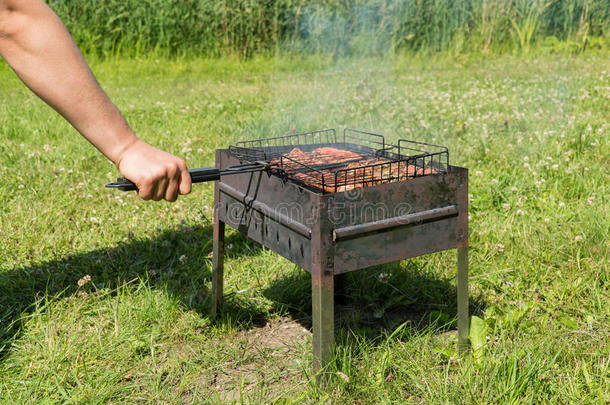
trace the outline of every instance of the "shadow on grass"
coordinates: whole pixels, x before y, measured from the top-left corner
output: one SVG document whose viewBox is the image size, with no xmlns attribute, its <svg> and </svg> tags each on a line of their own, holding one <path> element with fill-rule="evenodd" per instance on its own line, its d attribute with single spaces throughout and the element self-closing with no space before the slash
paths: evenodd
<svg viewBox="0 0 610 405">
<path fill-rule="evenodd" d="M 120 243 L 116 247 L 94 250 L 84 253 L 66 256 L 28 266 L 18 267 L 0 273 L 0 359 L 6 355 L 8 343 L 19 333 L 21 327 L 19 320 L 23 312 L 30 312 L 36 303 L 47 298 L 69 296 L 78 291 L 78 280 L 88 274 L 97 289 L 107 288 L 111 290 L 133 279 L 144 279 L 153 287 L 162 289 L 178 298 L 186 307 L 207 315 L 209 295 L 206 286 L 211 278 L 212 225 L 205 226 L 184 226 L 178 229 L 164 231 L 152 239 L 132 238 Z M 257 255 L 262 247 L 236 231 L 226 237 L 226 243 L 232 245 L 231 252 L 227 252 L 228 257 Z M 253 312 L 247 308 L 240 308 L 237 312 L 247 314 Z"/>
<path fill-rule="evenodd" d="M 78 290 L 78 280 L 88 274 L 97 288 L 115 288 L 132 279 L 145 279 L 151 286 L 162 289 L 176 297 L 188 308 L 208 317 L 210 293 L 208 289 L 211 274 L 212 226 L 205 225 L 165 231 L 152 239 L 130 239 L 114 247 L 63 257 L 29 266 L 19 267 L 0 274 L 0 359 L 6 355 L 11 342 L 21 330 L 20 314 L 29 312 L 37 302 L 48 297 L 69 296 Z M 425 274 L 415 261 L 404 261 L 389 265 L 353 272 L 337 278 L 337 287 L 344 286 L 337 291 L 336 324 L 338 334 L 352 334 L 374 339 L 408 320 L 415 329 L 427 328 L 431 317 L 441 316 L 445 319 L 454 319 L 456 315 L 456 291 L 452 280 L 440 280 Z M 287 313 L 304 327 L 311 329 L 311 279 L 309 273 L 295 267 L 295 271 L 276 279 L 262 291 L 263 295 L 273 302 L 272 312 Z M 228 294 L 219 323 L 227 322 L 245 329 L 266 325 L 269 313 L 245 297 Z M 226 256 L 230 258 L 258 255 L 263 247 L 237 232 L 231 232 L 226 239 Z M 483 299 L 470 297 L 471 313 L 481 313 L 484 307 Z"/>
<path fill-rule="evenodd" d="M 374 342 L 406 321 L 414 331 L 422 331 L 428 328 L 433 321 L 439 327 L 439 331 L 457 329 L 457 292 L 454 279 L 439 279 L 427 274 L 415 261 L 409 260 L 373 267 L 335 276 L 335 335 L 348 338 L 353 335 L 370 339 Z M 311 330 L 311 276 L 304 270 L 278 280 L 265 291 L 264 295 L 275 303 L 278 311 L 284 310 L 305 327 Z M 481 315 L 485 310 L 485 300 L 481 297 L 475 297 L 471 295 L 469 301 L 469 315 Z"/>
</svg>

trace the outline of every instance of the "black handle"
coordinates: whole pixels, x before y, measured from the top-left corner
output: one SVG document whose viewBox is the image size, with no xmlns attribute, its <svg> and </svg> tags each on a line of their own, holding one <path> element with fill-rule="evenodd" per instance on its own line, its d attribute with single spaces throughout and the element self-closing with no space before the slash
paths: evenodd
<svg viewBox="0 0 610 405">
<path fill-rule="evenodd" d="M 192 169 L 188 171 L 191 176 L 192 183 L 196 183 L 219 180 L 220 178 L 220 169 L 213 167 L 209 167 L 208 168 L 204 168 Z M 106 188 L 115 188 L 124 191 L 138 190 L 137 186 L 132 182 L 125 178 L 121 177 L 117 179 L 117 181 L 112 183 L 106 184 Z"/>
</svg>

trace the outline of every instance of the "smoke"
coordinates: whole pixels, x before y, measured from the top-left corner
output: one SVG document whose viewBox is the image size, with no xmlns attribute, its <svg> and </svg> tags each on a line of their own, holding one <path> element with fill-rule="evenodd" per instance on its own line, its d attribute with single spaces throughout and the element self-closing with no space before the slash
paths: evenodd
<svg viewBox="0 0 610 405">
<path fill-rule="evenodd" d="M 405 7 L 405 1 L 371 0 L 349 2 L 331 2 L 320 4 L 313 3 L 308 5 L 295 16 L 296 31 L 287 47 L 292 53 L 319 54 L 331 55 L 335 59 L 349 57 L 387 56 L 394 53 L 397 46 L 395 39 L 400 27 L 398 16 L 403 14 Z"/>
<path fill-rule="evenodd" d="M 340 134 L 345 127 L 365 130 L 383 134 L 398 139 L 401 125 L 396 119 L 394 106 L 400 98 L 395 83 L 395 51 L 394 35 L 397 29 L 395 13 L 405 5 L 404 1 L 365 0 L 339 5 L 311 4 L 303 8 L 295 18 L 296 28 L 292 39 L 284 45 L 289 56 L 285 59 L 280 58 L 269 83 L 268 113 L 263 115 L 263 121 L 255 122 L 250 130 L 259 137 L 305 132 L 327 128 L 335 128 Z"/>
</svg>

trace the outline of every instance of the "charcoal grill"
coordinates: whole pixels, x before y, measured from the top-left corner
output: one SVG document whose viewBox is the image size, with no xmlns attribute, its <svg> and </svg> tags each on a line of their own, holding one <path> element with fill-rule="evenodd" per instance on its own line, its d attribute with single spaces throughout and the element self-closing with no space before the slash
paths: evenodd
<svg viewBox="0 0 610 405">
<path fill-rule="evenodd" d="M 234 167 L 255 162 L 266 162 L 263 169 L 219 177 L 215 185 L 213 241 L 213 271 L 212 314 L 218 313 L 223 301 L 223 267 L 225 223 L 309 272 L 312 278 L 312 307 L 314 371 L 320 371 L 330 359 L 334 338 L 334 278 L 340 274 L 457 247 L 457 263 L 458 347 L 462 350 L 467 347 L 468 317 L 468 169 L 450 165 L 447 147 L 404 140 L 390 146 L 381 135 L 347 129 L 340 135 L 333 129 L 241 142 L 229 148 L 216 151 L 216 168 Z M 320 153 L 329 149 L 353 152 L 337 159 L 337 155 Z"/>
</svg>

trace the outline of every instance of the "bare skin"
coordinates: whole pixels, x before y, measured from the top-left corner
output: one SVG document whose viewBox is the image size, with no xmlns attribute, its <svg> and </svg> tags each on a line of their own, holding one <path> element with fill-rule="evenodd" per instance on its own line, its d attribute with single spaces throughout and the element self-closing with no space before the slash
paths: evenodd
<svg viewBox="0 0 610 405">
<path fill-rule="evenodd" d="M 144 199 L 175 201 L 179 194 L 188 194 L 191 190 L 191 181 L 185 162 L 181 159 L 151 146 L 137 138 L 122 115 L 100 87 L 79 50 L 61 21 L 49 7 L 40 0 L 0 0 L 0 54 L 25 84 L 29 88 L 67 120 L 80 133 L 110 160 L 114 163 L 122 175 L 137 184 L 139 196 Z"/>
</svg>

